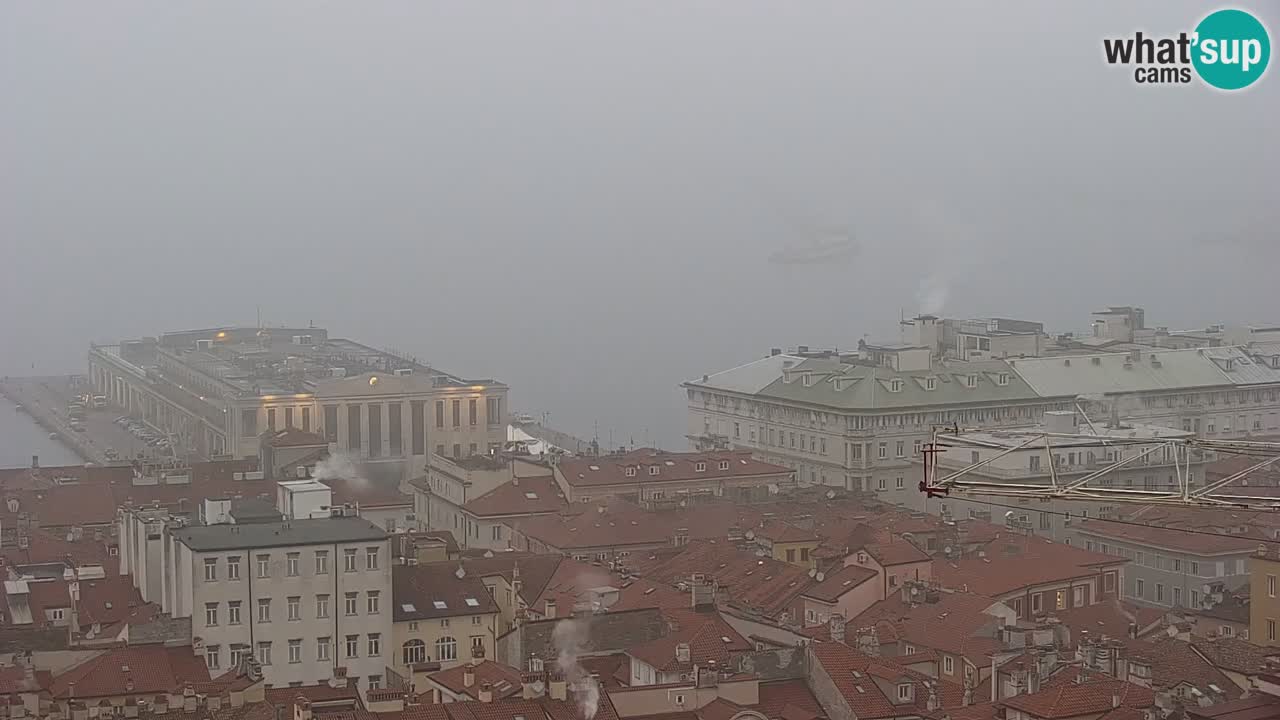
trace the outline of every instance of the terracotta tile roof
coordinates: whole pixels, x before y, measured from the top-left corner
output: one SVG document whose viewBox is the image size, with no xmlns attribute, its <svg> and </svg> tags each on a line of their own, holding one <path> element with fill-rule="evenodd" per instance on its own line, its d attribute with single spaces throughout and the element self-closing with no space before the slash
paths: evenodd
<svg viewBox="0 0 1280 720">
<path fill-rule="evenodd" d="M 1154 696 L 1151 690 L 1131 683 L 1111 678 L 1091 676 L 1089 681 L 1082 684 L 1074 682 L 1074 670 L 1069 668 L 1054 676 L 1039 692 L 1014 696 L 1003 700 L 999 704 L 1019 711 L 1038 719 L 1049 720 L 1108 712 L 1113 709 L 1114 696 L 1118 696 L 1120 706 L 1144 709 L 1154 705 Z"/>
<path fill-rule="evenodd" d="M 478 517 L 527 516 L 550 513 L 558 513 L 568 509 L 568 504 L 554 479 L 548 475 L 540 477 L 521 478 L 518 483 L 511 482 L 502 484 L 490 491 L 465 503 L 462 508 Z"/>
<path fill-rule="evenodd" d="M 826 717 L 826 713 L 803 679 L 794 679 L 759 683 L 758 689 L 758 703 L 751 707 L 772 720 L 808 720 L 815 718 Z"/>
<path fill-rule="evenodd" d="M 393 566 L 392 576 L 393 622 L 495 613 L 499 610 L 480 576 L 470 574 L 458 562 L 447 561 L 427 564 Z M 460 567 L 462 577 L 458 577 Z"/>
<path fill-rule="evenodd" d="M 1275 720 L 1280 717 L 1280 698 L 1264 693 L 1259 693 L 1246 698 L 1201 708 L 1189 708 L 1186 716 L 1192 720 Z"/>
<path fill-rule="evenodd" d="M 892 537 L 884 541 L 870 543 L 861 548 L 854 548 L 864 550 L 882 566 L 887 567 L 904 564 L 927 562 L 931 559 L 929 555 L 912 543 L 899 537 Z"/>
<path fill-rule="evenodd" d="M 622 588 L 616 603 L 608 608 L 614 612 L 642 608 L 678 609 L 691 606 L 691 596 L 667 584 L 643 578 L 626 581 Z"/>
<path fill-rule="evenodd" d="M 0 666 L 0 697 L 25 692 L 38 692 L 47 688 L 53 679 L 49 673 L 40 671 L 33 671 L 28 678 L 26 667 L 15 666 Z"/>
<path fill-rule="evenodd" d="M 678 453 L 642 448 L 620 455 L 561 459 L 556 472 L 567 484 L 576 488 L 585 488 L 614 485 L 636 485 L 654 483 L 766 476 L 791 477 L 792 471 L 788 468 L 754 459 L 749 451 L 682 452 Z M 626 475 L 626 468 L 633 468 L 632 476 Z M 657 475 L 651 474 L 650 468 L 657 468 Z M 720 469 L 725 462 L 728 468 Z M 701 462 L 703 470 L 697 470 Z"/>
<path fill-rule="evenodd" d="M 740 506 L 713 504 L 692 507 L 648 510 L 616 497 L 611 497 L 602 502 L 586 506 L 580 504 L 572 506 L 565 514 L 556 516 L 540 516 L 513 520 L 509 523 L 522 534 L 540 541 L 551 547 L 566 551 L 580 548 L 670 545 L 678 531 L 686 532 L 690 541 L 708 539 L 726 539 L 730 528 L 751 527 Z"/>
<path fill-rule="evenodd" d="M 1183 551 L 1202 556 L 1220 554 L 1248 553 L 1258 548 L 1258 537 L 1218 534 L 1188 533 L 1176 528 L 1141 526 L 1100 521 L 1084 520 L 1076 525 L 1076 532 L 1081 535 L 1101 540 L 1111 539 L 1158 548 Z"/>
<path fill-rule="evenodd" d="M 1249 587 L 1247 584 L 1227 594 L 1222 601 L 1210 608 L 1193 610 L 1191 614 L 1201 617 L 1248 625 L 1250 621 L 1250 596 Z"/>
<path fill-rule="evenodd" d="M 23 490 L 5 490 L 0 505 L 0 526 L 6 528 L 17 528 L 26 522 L 20 516 L 34 517 L 41 528 L 68 528 L 76 526 L 109 526 L 114 522 L 116 506 L 110 485 L 102 482 L 83 482 L 70 485 L 54 485 L 47 488 Z"/>
<path fill-rule="evenodd" d="M 1131 661 L 1147 662 L 1151 667 L 1152 687 L 1158 690 L 1172 689 L 1183 683 L 1188 683 L 1206 692 L 1211 684 L 1227 692 L 1230 698 L 1238 697 L 1240 690 L 1225 674 L 1193 649 L 1191 644 L 1166 636 L 1151 641 L 1143 640 L 1123 640 L 1127 655 Z"/>
<path fill-rule="evenodd" d="M 903 601 L 900 594 L 873 605 L 846 625 L 846 641 L 851 642 L 858 628 L 874 624 L 887 624 L 893 628 L 898 640 L 912 645 L 966 658 L 979 667 L 989 666 L 990 656 L 1003 650 L 1001 642 L 995 638 L 994 629 L 1000 622 L 999 618 L 986 612 L 999 601 L 990 597 L 971 593 L 943 593 L 938 594 L 938 603 L 923 602 L 914 606 Z"/>
<path fill-rule="evenodd" d="M 295 717 L 295 702 L 298 697 L 304 697 L 312 703 L 338 703 L 349 704 L 358 713 L 365 709 L 357 688 L 349 681 L 346 687 L 333 687 L 327 684 L 319 684 L 295 687 L 267 688 L 264 693 L 266 702 L 272 707 L 283 705 L 287 707 L 286 717 Z M 334 714 L 327 709 L 321 714 L 327 719 L 334 720 Z"/>
<path fill-rule="evenodd" d="M 139 695 L 180 692 L 184 682 L 204 683 L 211 680 L 204 659 L 196 656 L 190 646 L 170 648 L 155 646 L 135 646 L 109 650 L 57 675 L 50 687 L 50 694 L 57 699 L 65 699 L 72 696 L 82 699 L 125 695 L 129 686 L 133 687 L 131 694 Z"/>
<path fill-rule="evenodd" d="M 1124 706 L 1123 705 L 1112 709 L 1095 718 L 1095 720 L 1145 720 L 1146 716 L 1146 712 L 1141 709 Z"/>
<path fill-rule="evenodd" d="M 473 665 L 467 664 L 429 674 L 426 678 L 456 694 L 465 694 L 473 699 L 478 699 L 479 688 L 486 682 L 491 685 L 494 698 L 499 700 L 522 692 L 521 672 L 517 669 L 493 661 L 485 660 Z M 468 669 L 474 674 L 472 685 L 468 686 L 464 683 Z"/>
<path fill-rule="evenodd" d="M 997 720 L 999 707 L 994 703 L 988 702 L 951 709 L 947 711 L 947 715 L 953 720 Z M 983 697 L 975 689 L 974 697 Z M 989 697 L 989 691 L 986 696 Z"/>
<path fill-rule="evenodd" d="M 797 598 L 815 584 L 804 568 L 737 549 L 723 542 L 703 541 L 689 544 L 684 551 L 672 557 L 633 568 L 633 572 L 643 577 L 672 585 L 689 580 L 693 574 L 700 573 L 727 591 L 731 604 L 773 618 L 792 607 Z"/>
<path fill-rule="evenodd" d="M 586 672 L 596 676 L 601 684 L 607 689 L 624 686 L 630 680 L 629 673 L 630 662 L 628 656 L 624 653 L 619 652 L 580 658 L 581 663 Z"/>
<path fill-rule="evenodd" d="M 1137 605 L 1114 598 L 1110 598 L 1094 604 L 1066 609 L 1053 611 L 1052 615 L 1073 631 L 1073 637 L 1077 637 L 1080 631 L 1086 630 L 1095 637 L 1105 634 L 1113 638 L 1128 638 L 1131 623 L 1137 623 L 1139 635 L 1144 635 L 1163 626 L 1164 610 Z"/>
<path fill-rule="evenodd" d="M 1194 649 L 1209 662 L 1220 669 L 1249 675 L 1258 674 L 1264 671 L 1267 666 L 1266 658 L 1280 656 L 1280 649 L 1264 647 L 1233 636 L 1193 640 L 1191 644 Z"/>
<path fill-rule="evenodd" d="M 460 554 L 461 550 L 452 532 L 447 530 L 431 530 L 429 531 L 414 531 L 397 533 L 392 544 L 392 552 L 395 557 L 411 556 L 415 541 L 422 539 L 438 540 L 444 543 L 446 554 L 453 556 Z"/>
<path fill-rule="evenodd" d="M 102 565 L 109 575 L 118 571 L 118 558 L 110 555 L 109 546 L 115 543 L 105 532 L 102 540 L 95 540 L 91 531 L 87 531 L 81 541 L 67 540 L 65 534 L 42 530 L 33 530 L 28 533 L 28 548 L 20 548 L 14 545 L 0 549 L 0 555 L 6 565 L 15 566 L 69 562 L 77 566 L 92 565 Z"/>
<path fill-rule="evenodd" d="M 663 613 L 669 627 L 664 636 L 627 649 L 627 654 L 645 662 L 662 672 L 689 671 L 696 665 L 705 667 L 712 662 L 718 667 L 731 667 L 730 661 L 740 654 L 753 651 L 755 646 L 744 638 L 715 611 L 669 610 Z M 678 662 L 676 651 L 679 644 L 688 644 L 690 652 L 689 662 Z"/>
<path fill-rule="evenodd" d="M 521 585 L 520 595 L 528 606 L 532 606 L 536 598 L 540 596 L 564 558 L 558 555 L 548 554 L 539 555 L 519 552 L 494 553 L 491 557 L 469 557 L 463 560 L 462 564 L 467 573 L 476 577 L 502 576 L 510 585 L 515 578 L 515 573 L 518 568 Z"/>
<path fill-rule="evenodd" d="M 945 588 L 957 590 L 980 589 L 987 595 L 999 597 L 1012 592 L 1041 585 L 1097 575 L 1102 568 L 1116 567 L 1127 562 L 1122 558 L 1091 552 L 1035 536 L 1006 535 L 985 546 L 985 558 L 973 553 L 952 561 L 934 560 L 932 577 Z"/>
<path fill-rule="evenodd" d="M 932 678 L 922 673 L 900 666 L 890 658 L 866 656 L 843 644 L 827 642 L 814 642 L 810 646 L 814 658 L 830 678 L 841 696 L 860 720 L 927 714 L 928 682 L 936 683 L 938 700 L 942 709 L 963 706 L 963 688 L 958 684 Z M 893 685 L 910 683 L 913 687 L 913 701 L 898 703 L 886 695 L 872 677 L 887 679 Z"/>
<path fill-rule="evenodd" d="M 823 579 L 810 587 L 802 594 L 806 597 L 813 598 L 824 602 L 833 603 L 845 594 L 855 589 L 864 583 L 878 577 L 878 573 L 873 570 L 853 565 L 849 565 L 824 574 Z"/>
<path fill-rule="evenodd" d="M 786 522 L 771 519 L 766 521 L 761 525 L 752 530 L 756 538 L 762 538 L 777 543 L 816 542 L 821 539 L 814 531 L 805 529 Z"/>
</svg>

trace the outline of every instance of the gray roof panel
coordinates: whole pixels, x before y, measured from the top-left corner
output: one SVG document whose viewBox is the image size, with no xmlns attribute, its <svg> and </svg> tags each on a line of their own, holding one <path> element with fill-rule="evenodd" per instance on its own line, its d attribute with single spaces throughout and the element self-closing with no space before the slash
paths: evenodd
<svg viewBox="0 0 1280 720">
<path fill-rule="evenodd" d="M 357 517 L 334 517 L 283 522 L 193 526 L 178 530 L 173 534 L 177 540 L 196 552 L 277 547 L 383 541 L 388 537 L 385 532 L 367 520 Z"/>
</svg>

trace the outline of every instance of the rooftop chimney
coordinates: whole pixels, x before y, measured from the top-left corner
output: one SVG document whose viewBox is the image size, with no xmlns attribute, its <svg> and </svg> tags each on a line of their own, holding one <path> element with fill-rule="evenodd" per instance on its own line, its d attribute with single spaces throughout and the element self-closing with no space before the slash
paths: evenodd
<svg viewBox="0 0 1280 720">
<path fill-rule="evenodd" d="M 463 686 L 469 688 L 475 684 L 475 674 L 474 667 L 470 665 L 465 667 L 463 674 Z"/>
<path fill-rule="evenodd" d="M 478 696 L 478 700 L 483 703 L 491 703 L 493 700 L 492 684 L 485 681 L 481 686 Z"/>
<path fill-rule="evenodd" d="M 843 615 L 839 613 L 834 613 L 829 620 L 829 625 L 831 640 L 838 643 L 844 643 L 845 639 L 845 619 Z"/>
<path fill-rule="evenodd" d="M 677 662 L 684 663 L 690 662 L 690 647 L 688 643 L 680 643 L 676 645 L 675 651 L 675 655 Z"/>
</svg>

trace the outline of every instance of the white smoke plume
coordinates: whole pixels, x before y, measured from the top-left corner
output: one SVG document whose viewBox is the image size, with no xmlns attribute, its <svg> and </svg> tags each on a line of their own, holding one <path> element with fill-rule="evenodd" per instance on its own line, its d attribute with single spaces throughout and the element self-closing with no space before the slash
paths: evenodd
<svg viewBox="0 0 1280 720">
<path fill-rule="evenodd" d="M 327 458 L 317 463 L 312 475 L 313 479 L 321 481 L 332 480 L 339 480 L 347 482 L 356 489 L 360 490 L 366 488 L 369 482 L 359 467 L 350 455 L 340 452 L 334 452 Z"/>
<path fill-rule="evenodd" d="M 926 273 L 918 285 L 915 297 L 919 312 L 939 316 L 946 309 L 956 282 L 979 271 L 981 263 L 991 260 L 986 252 L 989 243 L 979 231 L 960 214 L 931 201 L 920 201 L 915 209 L 914 218 L 923 246 L 920 251 Z"/>
<path fill-rule="evenodd" d="M 583 720 L 592 720 L 598 711 L 600 698 L 598 684 L 582 666 L 578 658 L 587 640 L 587 628 L 585 622 L 573 619 L 564 619 L 557 624 L 553 631 L 552 640 L 557 652 L 557 666 L 564 676 L 576 702 Z"/>
</svg>

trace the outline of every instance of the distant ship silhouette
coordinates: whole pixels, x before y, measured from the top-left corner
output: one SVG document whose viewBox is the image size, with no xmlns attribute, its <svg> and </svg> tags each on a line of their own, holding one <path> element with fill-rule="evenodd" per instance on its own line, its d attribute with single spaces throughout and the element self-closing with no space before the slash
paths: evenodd
<svg viewBox="0 0 1280 720">
<path fill-rule="evenodd" d="M 818 264 L 831 263 L 852 258 L 858 251 L 858 245 L 853 238 L 833 235 L 816 239 L 807 245 L 778 250 L 769 256 L 769 263 L 783 265 Z"/>
</svg>

